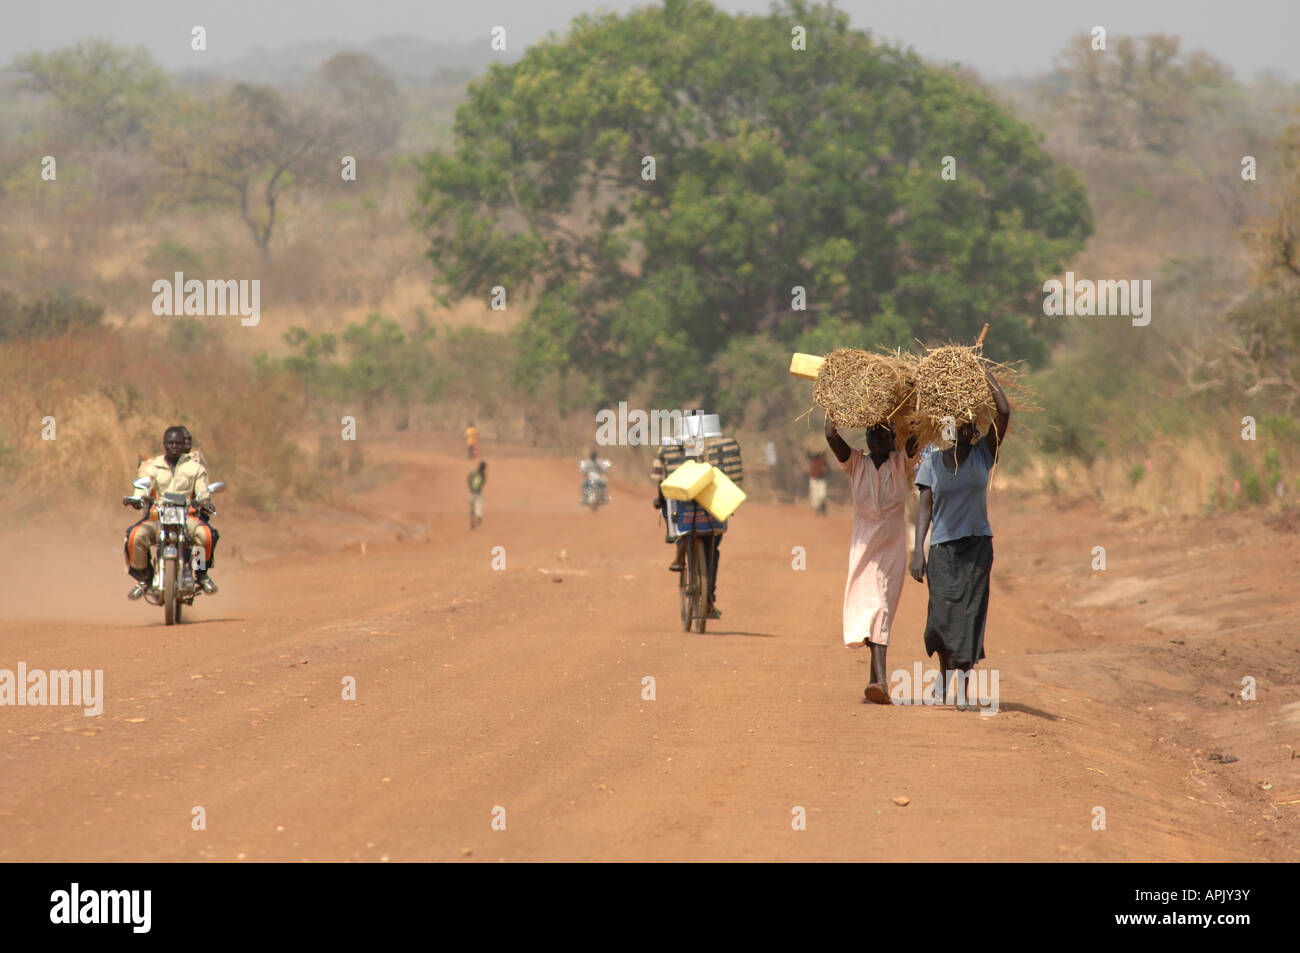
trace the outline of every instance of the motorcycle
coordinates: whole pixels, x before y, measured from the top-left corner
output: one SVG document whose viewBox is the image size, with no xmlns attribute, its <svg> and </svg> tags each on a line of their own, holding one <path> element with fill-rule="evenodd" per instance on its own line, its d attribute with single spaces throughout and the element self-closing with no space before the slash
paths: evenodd
<svg viewBox="0 0 1300 953">
<path fill-rule="evenodd" d="M 604 481 L 594 477 L 589 477 L 584 481 L 582 489 L 583 497 L 582 504 L 590 508 L 594 513 L 602 505 L 610 502 Z"/>
<path fill-rule="evenodd" d="M 584 478 L 582 485 L 582 505 L 591 509 L 593 513 L 597 511 L 601 505 L 610 503 L 610 499 L 607 492 L 607 484 L 602 472 L 611 465 L 606 461 L 602 461 L 602 469 L 599 473 L 592 469 L 583 468 Z"/>
<path fill-rule="evenodd" d="M 196 569 L 202 569 L 203 549 L 194 548 L 186 531 L 187 515 L 191 502 L 186 494 L 166 492 L 155 504 L 159 513 L 158 537 L 154 546 L 153 559 L 154 574 L 149 588 L 144 592 L 144 600 L 150 604 L 163 607 L 166 626 L 182 622 L 183 607 L 192 605 L 195 597 L 203 592 L 196 579 Z M 151 504 L 147 496 L 124 496 L 123 502 L 138 509 Z M 152 488 L 152 478 L 144 477 L 132 483 L 143 494 Z M 199 514 L 215 515 L 217 511 L 209 502 L 193 504 Z M 209 484 L 209 493 L 224 491 L 224 482 Z"/>
</svg>

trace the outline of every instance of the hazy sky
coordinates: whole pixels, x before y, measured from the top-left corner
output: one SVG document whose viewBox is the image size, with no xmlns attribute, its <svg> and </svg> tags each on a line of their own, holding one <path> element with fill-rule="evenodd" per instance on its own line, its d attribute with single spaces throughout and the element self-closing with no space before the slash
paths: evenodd
<svg viewBox="0 0 1300 953">
<path fill-rule="evenodd" d="M 481 38 L 486 46 L 492 26 L 505 25 L 510 45 L 530 43 L 550 30 L 561 30 L 575 13 L 602 8 L 623 11 L 647 4 L 642 0 L 237 0 L 0 0 L 0 63 L 8 63 L 15 54 L 34 48 L 53 49 L 91 36 L 106 36 L 123 45 L 145 45 L 166 68 L 197 67 L 196 58 L 234 59 L 259 47 L 273 49 L 301 40 L 363 40 L 390 35 L 414 35 L 435 41 L 460 42 Z M 963 62 L 992 77 L 1045 70 L 1070 35 L 1102 24 L 1110 34 L 1174 33 L 1183 37 L 1185 48 L 1203 48 L 1229 65 L 1244 80 L 1261 69 L 1275 69 L 1295 78 L 1300 56 L 1300 0 L 843 0 L 835 5 L 848 12 L 855 27 L 870 29 L 879 37 L 909 45 L 928 59 Z M 717 0 L 715 6 L 732 11 L 765 12 L 769 0 Z M 207 29 L 208 53 L 189 50 L 190 28 L 198 23 Z"/>
</svg>

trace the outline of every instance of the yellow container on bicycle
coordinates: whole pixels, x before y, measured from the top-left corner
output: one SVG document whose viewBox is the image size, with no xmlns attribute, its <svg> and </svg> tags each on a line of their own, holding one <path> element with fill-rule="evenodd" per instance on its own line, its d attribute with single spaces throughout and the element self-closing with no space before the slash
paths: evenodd
<svg viewBox="0 0 1300 953">
<path fill-rule="evenodd" d="M 675 469 L 661 484 L 661 490 L 665 498 L 681 501 L 693 500 L 702 493 L 721 471 L 703 462 L 688 460 Z"/>
<path fill-rule="evenodd" d="M 720 468 L 712 467 L 711 479 L 694 498 L 695 502 L 704 507 L 714 519 L 726 521 L 746 498 L 745 494 Z"/>
</svg>

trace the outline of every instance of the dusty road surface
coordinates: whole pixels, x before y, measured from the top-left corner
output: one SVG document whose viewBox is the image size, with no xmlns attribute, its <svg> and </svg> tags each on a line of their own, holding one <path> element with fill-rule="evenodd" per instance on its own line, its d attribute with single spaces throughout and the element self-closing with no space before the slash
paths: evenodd
<svg viewBox="0 0 1300 953">
<path fill-rule="evenodd" d="M 463 459 L 429 453 L 424 442 L 394 437 L 366 447 L 372 467 L 344 507 L 258 522 L 232 498 L 218 519 L 226 534 L 213 574 L 223 588 L 179 627 L 163 627 L 161 610 L 127 602 L 118 546 L 125 509 L 50 521 L 29 515 L 0 528 L 0 668 L 104 670 L 104 710 L 97 718 L 71 707 L 0 707 L 0 860 L 242 860 L 833 859 L 1300 860 L 1300 704 L 1296 532 L 1254 518 L 1162 524 L 1114 523 L 1087 503 L 1058 511 L 1049 499 L 994 491 L 995 568 L 985 667 L 998 670 L 1000 711 L 992 717 L 948 708 L 863 705 L 866 658 L 842 647 L 838 628 L 850 522 L 847 508 L 818 521 L 803 507 L 745 503 L 724 543 L 718 602 L 725 615 L 703 635 L 680 631 L 674 576 L 642 473 L 612 480 L 613 505 L 594 515 L 579 508 L 577 461 L 490 455 L 484 527 L 467 530 Z M 891 671 L 923 662 L 924 587 L 909 580 L 889 657 Z M 1107 571 L 1092 571 L 1093 546 L 1106 547 Z M 1245 677 L 1255 680 L 1255 700 L 1240 698 Z M 792 569 L 796 546 L 805 550 L 806 570 Z M 344 679 L 355 679 L 355 701 L 343 699 Z M 645 677 L 654 678 L 655 700 L 643 699 Z"/>
</svg>

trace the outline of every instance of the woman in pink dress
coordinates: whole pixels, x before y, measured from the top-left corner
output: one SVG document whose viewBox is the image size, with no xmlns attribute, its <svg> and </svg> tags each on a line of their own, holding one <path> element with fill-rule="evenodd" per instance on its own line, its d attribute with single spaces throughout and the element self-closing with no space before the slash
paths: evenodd
<svg viewBox="0 0 1300 953">
<path fill-rule="evenodd" d="M 886 652 L 891 628 L 907 573 L 905 504 L 911 489 L 916 450 L 914 439 L 909 439 L 904 451 L 896 450 L 893 429 L 886 423 L 866 430 L 867 453 L 848 447 L 829 418 L 825 428 L 827 443 L 851 481 L 854 516 L 843 610 L 843 636 L 846 647 L 871 646 L 870 682 L 863 693 L 869 702 L 889 704 Z"/>
</svg>

